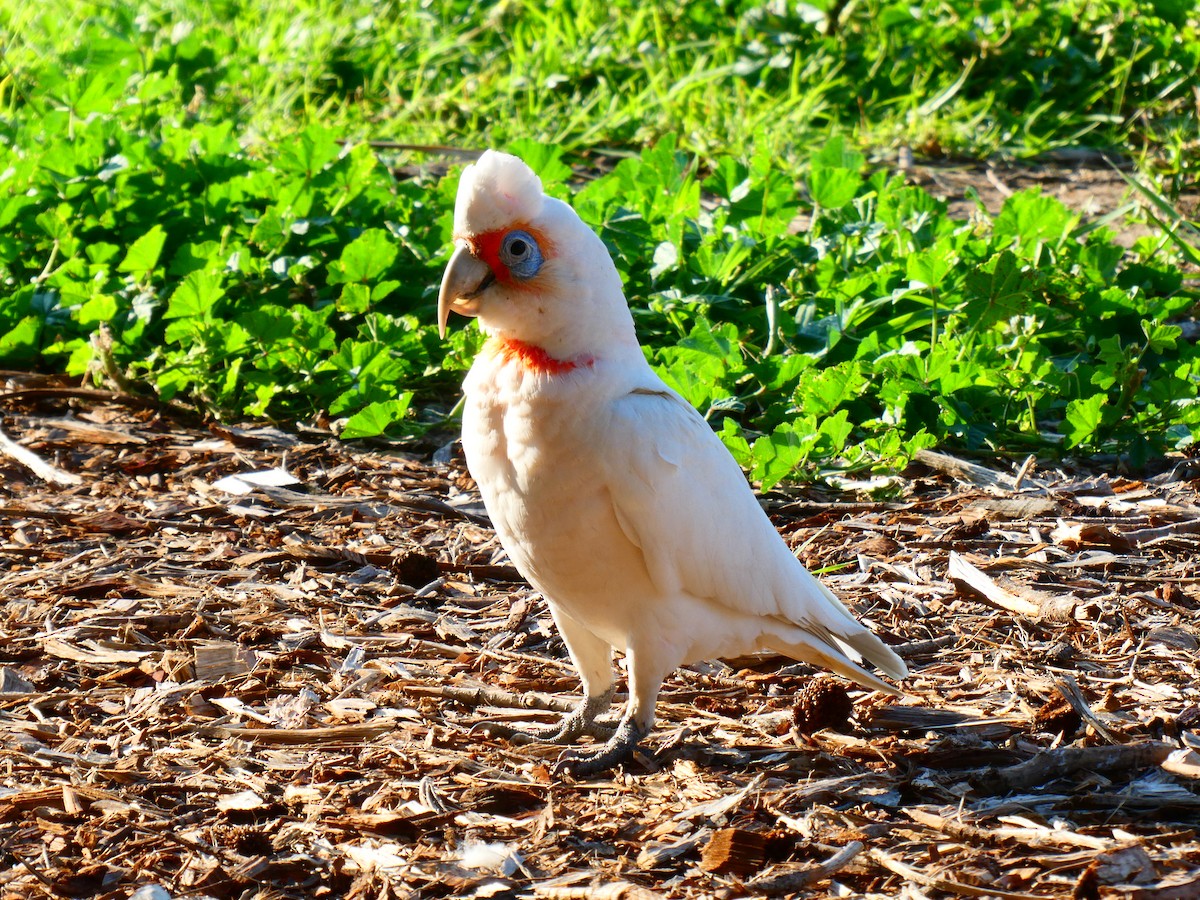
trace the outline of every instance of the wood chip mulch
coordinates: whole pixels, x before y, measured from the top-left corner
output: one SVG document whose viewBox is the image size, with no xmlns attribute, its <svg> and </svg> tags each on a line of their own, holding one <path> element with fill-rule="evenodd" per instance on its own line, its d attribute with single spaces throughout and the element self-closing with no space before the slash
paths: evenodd
<svg viewBox="0 0 1200 900">
<path fill-rule="evenodd" d="M 1200 574 L 1200 497 L 1189 460 L 1153 479 L 983 466 L 926 453 L 885 501 L 807 491 L 769 497 L 768 508 L 798 555 L 908 660 L 913 673 L 900 700 L 869 693 L 781 658 L 712 661 L 679 671 L 664 685 L 657 727 L 634 763 L 608 777 L 576 781 L 550 775 L 558 746 L 516 746 L 472 727 L 491 721 L 548 720 L 573 704 L 579 684 L 544 605 L 508 566 L 462 466 L 258 426 L 209 428 L 101 393 L 40 389 L 0 394 L 0 898 L 575 898 L 826 897 L 1183 898 L 1200 896 Z"/>
</svg>

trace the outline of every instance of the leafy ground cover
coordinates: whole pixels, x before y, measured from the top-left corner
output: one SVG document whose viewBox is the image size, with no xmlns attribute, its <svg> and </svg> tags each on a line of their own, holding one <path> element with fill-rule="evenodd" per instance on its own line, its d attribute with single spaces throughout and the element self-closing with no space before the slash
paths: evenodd
<svg viewBox="0 0 1200 900">
<path fill-rule="evenodd" d="M 0 154 L 0 364 L 59 370 L 215 413 L 341 422 L 343 437 L 416 434 L 443 422 L 479 336 L 472 328 L 441 344 L 432 330 L 431 296 L 446 254 L 455 173 L 440 168 L 398 178 L 399 150 L 368 146 L 366 139 L 506 147 L 520 153 L 604 235 L 623 274 L 642 336 L 662 373 L 708 415 L 738 457 L 765 485 L 836 469 L 893 468 L 925 445 L 1007 454 L 1116 451 L 1138 462 L 1196 439 L 1196 349 L 1180 332 L 1196 297 L 1181 268 L 1199 255 L 1182 226 L 1122 248 L 1107 229 L 1034 192 L 1012 195 L 998 215 L 952 219 L 941 202 L 867 158 L 900 142 L 927 151 L 1030 153 L 1080 142 L 1136 149 L 1168 215 L 1172 192 L 1188 181 L 1200 39 L 1191 5 L 1154 2 L 1059 3 L 1044 11 L 1003 3 L 846 6 L 576 4 L 571 10 L 527 4 L 337 4 L 310 0 L 284 12 L 263 4 L 48 4 L 7 10 Z M 585 161 L 600 173 L 582 185 L 570 164 Z"/>
</svg>

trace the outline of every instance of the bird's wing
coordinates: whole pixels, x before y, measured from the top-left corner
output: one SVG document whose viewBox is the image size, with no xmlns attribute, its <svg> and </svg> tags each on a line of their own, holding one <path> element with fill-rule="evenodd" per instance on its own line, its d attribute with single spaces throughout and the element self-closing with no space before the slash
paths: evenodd
<svg viewBox="0 0 1200 900">
<path fill-rule="evenodd" d="M 851 662 L 863 657 L 896 679 L 907 675 L 903 662 L 856 619 L 834 595 L 799 563 L 760 507 L 739 466 L 697 411 L 662 383 L 651 381 L 614 401 L 603 454 L 607 482 L 618 522 L 628 538 L 641 549 L 654 586 L 666 593 L 682 592 L 711 600 L 739 613 L 774 617 L 798 627 L 807 646 L 811 636 L 820 646 L 810 654 L 831 668 L 874 687 L 887 686 Z M 852 671 L 843 671 L 842 656 L 849 657 Z M 835 654 L 837 665 L 824 657 Z"/>
</svg>

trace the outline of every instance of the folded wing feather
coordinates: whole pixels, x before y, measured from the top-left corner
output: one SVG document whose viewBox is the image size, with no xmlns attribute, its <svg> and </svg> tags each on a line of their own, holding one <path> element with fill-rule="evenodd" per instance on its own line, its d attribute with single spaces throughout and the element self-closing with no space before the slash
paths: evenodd
<svg viewBox="0 0 1200 900">
<path fill-rule="evenodd" d="M 795 627 L 791 631 L 794 641 L 771 642 L 774 649 L 820 664 L 877 689 L 893 690 L 856 664 L 862 658 L 897 680 L 908 674 L 904 662 L 857 620 L 831 592 L 799 563 L 762 510 L 733 458 L 698 412 L 661 382 L 648 384 L 614 402 L 608 434 L 611 440 L 603 455 L 610 467 L 607 480 L 618 520 L 625 535 L 642 550 L 652 581 L 664 593 L 681 591 L 715 601 L 737 612 L 781 619 Z"/>
</svg>

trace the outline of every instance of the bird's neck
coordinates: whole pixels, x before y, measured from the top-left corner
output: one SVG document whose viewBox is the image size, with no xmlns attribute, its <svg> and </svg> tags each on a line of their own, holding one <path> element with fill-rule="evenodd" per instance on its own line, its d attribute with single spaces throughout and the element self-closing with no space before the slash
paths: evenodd
<svg viewBox="0 0 1200 900">
<path fill-rule="evenodd" d="M 592 367 L 596 359 L 589 355 L 568 359 L 560 359 L 553 356 L 542 347 L 515 338 L 495 336 L 488 341 L 487 351 L 506 362 L 515 362 L 525 370 L 536 374 L 556 376 L 565 374 L 582 367 Z"/>
</svg>

